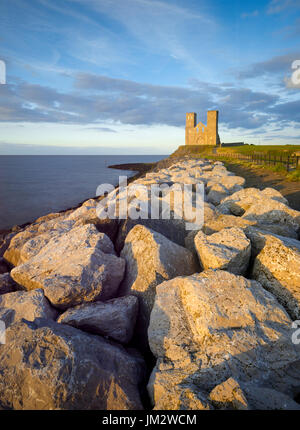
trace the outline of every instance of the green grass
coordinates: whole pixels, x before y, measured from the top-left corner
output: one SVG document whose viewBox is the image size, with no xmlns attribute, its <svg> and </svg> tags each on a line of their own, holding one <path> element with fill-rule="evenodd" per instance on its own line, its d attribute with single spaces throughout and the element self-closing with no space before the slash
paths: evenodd
<svg viewBox="0 0 300 430">
<path fill-rule="evenodd" d="M 237 153 L 245 155 L 259 154 L 272 155 L 278 156 L 282 155 L 284 159 L 290 156 L 296 152 L 300 152 L 300 145 L 243 145 L 245 146 L 231 147 L 224 147 L 218 148 L 217 152 L 220 154 L 223 153 Z"/>
<path fill-rule="evenodd" d="M 294 171 L 287 174 L 287 178 L 288 180 L 293 182 L 298 181 L 300 181 L 300 169 L 298 169 Z"/>
</svg>

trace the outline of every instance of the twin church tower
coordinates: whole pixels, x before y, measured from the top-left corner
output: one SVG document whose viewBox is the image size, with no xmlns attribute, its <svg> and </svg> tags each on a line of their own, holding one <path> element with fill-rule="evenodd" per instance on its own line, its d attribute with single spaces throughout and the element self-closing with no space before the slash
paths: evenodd
<svg viewBox="0 0 300 430">
<path fill-rule="evenodd" d="M 213 146 L 220 145 L 220 140 L 218 132 L 218 119 L 219 111 L 207 111 L 207 127 L 201 122 L 197 124 L 197 113 L 186 113 L 186 126 L 185 145 L 209 145 Z"/>
</svg>

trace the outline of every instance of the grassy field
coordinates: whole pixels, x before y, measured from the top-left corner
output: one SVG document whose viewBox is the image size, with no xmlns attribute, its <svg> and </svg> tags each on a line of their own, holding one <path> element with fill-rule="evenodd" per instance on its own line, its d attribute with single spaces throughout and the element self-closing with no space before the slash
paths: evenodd
<svg viewBox="0 0 300 430">
<path fill-rule="evenodd" d="M 282 155 L 285 157 L 293 155 L 296 152 L 300 152 L 300 145 L 243 145 L 245 146 L 229 147 L 221 147 L 217 149 L 217 153 L 228 153 L 232 152 L 241 154 L 245 155 L 258 154 L 268 154 L 278 156 Z"/>
</svg>

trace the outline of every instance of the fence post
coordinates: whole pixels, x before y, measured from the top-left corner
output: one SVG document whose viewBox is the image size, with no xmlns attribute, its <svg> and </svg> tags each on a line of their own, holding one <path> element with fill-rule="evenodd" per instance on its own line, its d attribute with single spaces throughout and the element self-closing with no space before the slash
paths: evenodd
<svg viewBox="0 0 300 430">
<path fill-rule="evenodd" d="M 288 154 L 287 163 L 287 173 L 289 171 L 290 157 Z"/>
</svg>

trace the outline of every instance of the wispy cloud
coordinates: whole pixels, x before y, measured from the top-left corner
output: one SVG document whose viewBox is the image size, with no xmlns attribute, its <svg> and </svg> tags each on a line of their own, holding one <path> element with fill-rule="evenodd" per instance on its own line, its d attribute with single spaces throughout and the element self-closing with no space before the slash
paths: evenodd
<svg viewBox="0 0 300 430">
<path fill-rule="evenodd" d="M 68 2 L 81 4 L 90 7 L 97 13 L 104 14 L 121 25 L 121 29 L 125 29 L 130 34 L 145 48 L 151 52 L 157 54 L 167 54 L 171 57 L 180 60 L 185 64 L 195 69 L 201 64 L 193 50 L 197 47 L 190 36 L 193 32 L 197 33 L 197 39 L 203 35 L 208 43 L 213 33 L 209 31 L 213 28 L 216 33 L 218 26 L 216 20 L 206 14 L 197 12 L 186 7 L 180 7 L 172 3 L 167 3 L 162 1 L 150 0 L 68 0 Z M 187 29 L 189 34 L 187 39 Z"/>
<path fill-rule="evenodd" d="M 293 11 L 300 8 L 300 4 L 299 0 L 272 0 L 268 5 L 267 9 L 267 13 L 272 15 L 273 14 L 278 14 L 282 12 L 287 10 L 292 12 Z"/>
<path fill-rule="evenodd" d="M 121 79 L 115 79 L 105 76 L 89 74 L 78 74 L 75 78 L 73 91 L 63 93 L 46 86 L 28 84 L 24 82 L 18 82 L 13 85 L 8 85 L 1 91 L 0 108 L 0 120 L 6 122 L 44 122 L 66 124 L 94 125 L 100 131 L 102 121 L 135 125 L 165 125 L 183 127 L 185 122 L 185 112 L 191 110 L 204 113 L 209 109 L 220 108 L 220 114 L 221 122 L 231 128 L 243 128 L 254 129 L 272 121 L 276 116 L 286 120 L 284 107 L 277 111 L 271 109 L 279 103 L 279 97 L 265 92 L 259 92 L 249 89 L 226 84 L 222 86 L 193 79 L 188 87 L 154 85 Z M 266 110 L 271 114 L 266 117 Z M 290 114 L 289 105 L 287 109 Z"/>
<path fill-rule="evenodd" d="M 238 77 L 242 79 L 253 78 L 261 77 L 267 75 L 281 74 L 283 79 L 285 74 L 290 70 L 291 70 L 291 66 L 294 61 L 299 58 L 300 60 L 300 51 L 292 53 L 280 56 L 277 56 L 262 62 L 258 62 L 251 65 L 239 72 L 238 73 Z"/>
</svg>

